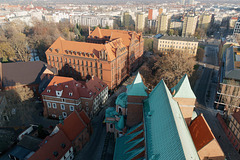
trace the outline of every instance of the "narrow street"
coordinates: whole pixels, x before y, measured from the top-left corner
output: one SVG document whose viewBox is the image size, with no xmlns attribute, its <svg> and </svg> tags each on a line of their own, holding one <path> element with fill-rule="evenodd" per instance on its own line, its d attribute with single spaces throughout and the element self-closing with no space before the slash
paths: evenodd
<svg viewBox="0 0 240 160">
<path fill-rule="evenodd" d="M 195 93 L 196 95 L 198 104 L 195 110 L 198 114 L 203 113 L 204 116 L 221 147 L 224 153 L 225 153 L 226 159 L 231 160 L 235 160 L 240 159 L 240 156 L 229 141 L 218 120 L 216 117 L 216 113 L 220 112 L 219 111 L 214 109 L 214 99 L 217 85 L 213 82 L 216 81 L 217 72 L 219 72 L 216 70 L 218 62 L 217 61 L 217 56 L 218 50 L 217 46 L 209 45 L 208 44 L 205 48 L 205 56 L 203 62 L 204 63 L 206 63 L 201 77 Z"/>
</svg>

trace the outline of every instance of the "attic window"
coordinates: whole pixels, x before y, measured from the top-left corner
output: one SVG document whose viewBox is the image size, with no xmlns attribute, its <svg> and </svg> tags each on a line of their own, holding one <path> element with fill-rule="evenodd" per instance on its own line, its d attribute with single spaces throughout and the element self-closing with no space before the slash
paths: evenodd
<svg viewBox="0 0 240 160">
<path fill-rule="evenodd" d="M 54 151 L 53 154 L 56 158 L 58 156 L 58 152 L 56 151 Z"/>
<path fill-rule="evenodd" d="M 65 88 L 68 88 L 68 85 L 65 85 Z"/>
<path fill-rule="evenodd" d="M 56 49 L 57 54 L 59 51 L 59 49 Z"/>
<path fill-rule="evenodd" d="M 66 50 L 67 55 L 69 51 L 70 50 Z"/>
<path fill-rule="evenodd" d="M 73 50 L 70 51 L 72 55 L 73 51 Z"/>
<path fill-rule="evenodd" d="M 88 93 L 91 95 L 92 95 L 92 92 Z"/>
<path fill-rule="evenodd" d="M 71 92 L 70 91 L 69 96 L 72 96 L 74 94 Z"/>
<path fill-rule="evenodd" d="M 61 146 L 63 148 L 67 147 L 66 146 L 66 144 L 62 143 Z"/>
<path fill-rule="evenodd" d="M 47 90 L 48 93 L 50 93 L 50 90 Z"/>
<path fill-rule="evenodd" d="M 53 48 L 50 48 L 51 53 L 53 50 Z"/>
<path fill-rule="evenodd" d="M 78 84 L 75 85 L 78 86 Z"/>
<path fill-rule="evenodd" d="M 100 89 L 97 87 L 96 88 L 99 92 Z"/>
</svg>

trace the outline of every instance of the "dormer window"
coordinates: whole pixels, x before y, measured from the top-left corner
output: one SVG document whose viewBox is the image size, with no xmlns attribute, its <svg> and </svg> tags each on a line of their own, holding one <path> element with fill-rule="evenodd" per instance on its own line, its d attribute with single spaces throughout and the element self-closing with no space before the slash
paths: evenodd
<svg viewBox="0 0 240 160">
<path fill-rule="evenodd" d="M 65 85 L 65 88 L 68 88 L 68 85 Z"/>
<path fill-rule="evenodd" d="M 50 48 L 51 53 L 53 50 L 53 48 Z"/>
<path fill-rule="evenodd" d="M 88 93 L 91 95 L 92 95 L 92 92 Z"/>
<path fill-rule="evenodd" d="M 59 49 L 56 49 L 57 54 L 59 51 Z"/>
<path fill-rule="evenodd" d="M 71 92 L 70 91 L 69 96 L 72 96 L 74 94 Z"/>
<path fill-rule="evenodd" d="M 47 90 L 48 93 L 50 93 L 50 90 Z"/>
<path fill-rule="evenodd" d="M 75 85 L 78 86 L 78 84 Z"/>
<path fill-rule="evenodd" d="M 60 97 L 61 95 L 62 97 L 62 92 L 64 91 L 56 91 L 56 96 Z"/>
</svg>

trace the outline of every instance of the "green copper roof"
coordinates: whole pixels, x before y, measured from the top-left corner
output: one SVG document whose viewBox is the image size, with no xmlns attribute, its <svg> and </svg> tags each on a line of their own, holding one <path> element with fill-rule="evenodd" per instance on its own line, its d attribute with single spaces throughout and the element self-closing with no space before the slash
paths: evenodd
<svg viewBox="0 0 240 160">
<path fill-rule="evenodd" d="M 144 85 L 140 74 L 138 73 L 140 72 L 138 72 L 132 84 L 127 86 L 127 95 L 138 96 L 148 96 L 147 92 L 146 91 L 147 87 Z"/>
<path fill-rule="evenodd" d="M 115 109 L 114 107 L 108 107 L 105 112 L 105 117 L 115 117 L 115 115 L 119 115 L 118 114 Z"/>
<path fill-rule="evenodd" d="M 185 121 L 183 117 L 177 102 L 173 99 L 171 94 L 163 80 L 162 79 L 159 83 L 149 95 L 149 98 L 144 101 L 144 112 L 145 132 L 147 152 L 148 159 L 153 159 L 151 160 L 158 159 L 164 160 L 175 159 L 186 159 L 191 160 L 199 159 L 198 155 L 193 142 L 187 126 Z"/>
<path fill-rule="evenodd" d="M 117 98 L 115 102 L 115 104 L 121 106 L 122 108 L 126 108 L 127 106 L 127 94 L 128 93 L 124 92 L 120 94 Z"/>
<path fill-rule="evenodd" d="M 172 93 L 175 89 L 175 95 L 174 93 L 173 97 L 186 98 L 196 98 L 196 97 L 191 88 L 187 74 L 185 74 L 178 83 L 175 87 L 171 88 Z"/>
<path fill-rule="evenodd" d="M 119 121 L 117 122 L 117 126 L 115 127 L 119 130 L 122 130 L 124 127 L 124 118 L 125 117 L 121 116 Z"/>
<path fill-rule="evenodd" d="M 143 133 L 143 130 L 140 130 L 140 131 L 129 134 L 132 131 L 129 131 L 123 136 L 116 139 L 116 143 L 115 147 L 114 158 L 112 159 L 117 160 L 130 160 L 143 151 L 144 151 L 144 147 L 141 147 L 131 150 L 133 148 L 143 141 L 144 141 L 144 138 L 142 137 L 135 140 L 132 140 L 140 134 Z"/>
</svg>

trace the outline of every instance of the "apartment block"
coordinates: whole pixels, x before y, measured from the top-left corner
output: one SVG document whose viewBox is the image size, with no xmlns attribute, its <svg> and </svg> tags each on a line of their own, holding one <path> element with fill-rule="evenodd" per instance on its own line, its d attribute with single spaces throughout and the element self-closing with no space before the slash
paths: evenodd
<svg viewBox="0 0 240 160">
<path fill-rule="evenodd" d="M 230 122 L 228 128 L 229 126 L 229 128 L 232 133 L 232 137 L 231 135 L 230 140 L 231 141 L 235 149 L 240 153 L 240 111 L 233 113 L 231 116 Z M 230 133 L 229 134 L 230 136 Z"/>
<path fill-rule="evenodd" d="M 105 103 L 108 97 L 108 88 L 107 84 L 103 82 L 98 78 L 93 76 L 91 79 L 86 82 L 81 81 L 77 81 L 72 78 L 57 76 L 55 76 L 48 85 L 46 89 L 41 93 L 44 107 L 44 116 L 47 117 L 57 118 L 61 115 L 65 118 L 69 115 L 74 111 L 79 111 L 83 110 L 87 113 L 90 118 L 98 111 L 101 104 Z"/>
<path fill-rule="evenodd" d="M 198 40 L 195 38 L 191 37 L 187 37 L 169 36 L 165 36 L 161 34 L 156 34 L 158 35 L 154 36 L 153 45 L 153 49 L 155 53 L 168 54 L 166 53 L 175 52 L 179 52 L 193 55 L 195 56 L 197 52 L 198 44 Z"/>
<path fill-rule="evenodd" d="M 157 32 L 160 33 L 166 33 L 168 29 L 168 15 L 166 14 L 162 14 L 158 16 L 158 23 Z"/>
<path fill-rule="evenodd" d="M 198 17 L 193 14 L 188 14 L 188 15 L 184 17 L 183 27 L 182 34 L 183 37 L 193 36 L 195 33 L 197 23 Z"/>
<path fill-rule="evenodd" d="M 206 30 L 210 27 L 211 22 L 212 18 L 212 15 L 210 14 L 205 13 L 201 15 L 199 19 L 198 28 L 200 28 Z"/>
<path fill-rule="evenodd" d="M 145 14 L 141 12 L 142 13 L 137 13 L 136 18 L 135 30 L 138 31 L 143 31 L 145 27 L 146 14 L 145 16 Z"/>
<path fill-rule="evenodd" d="M 113 28 L 114 21 L 113 17 L 109 16 L 105 16 L 91 15 L 73 15 L 70 17 L 70 21 L 72 24 L 76 24 L 80 25 L 93 27 L 98 26 L 104 27 L 104 29 L 107 25 L 109 28 Z"/>
<path fill-rule="evenodd" d="M 236 21 L 234 29 L 233 34 L 239 34 L 240 32 L 240 19 L 239 17 L 237 21 Z"/>
</svg>

